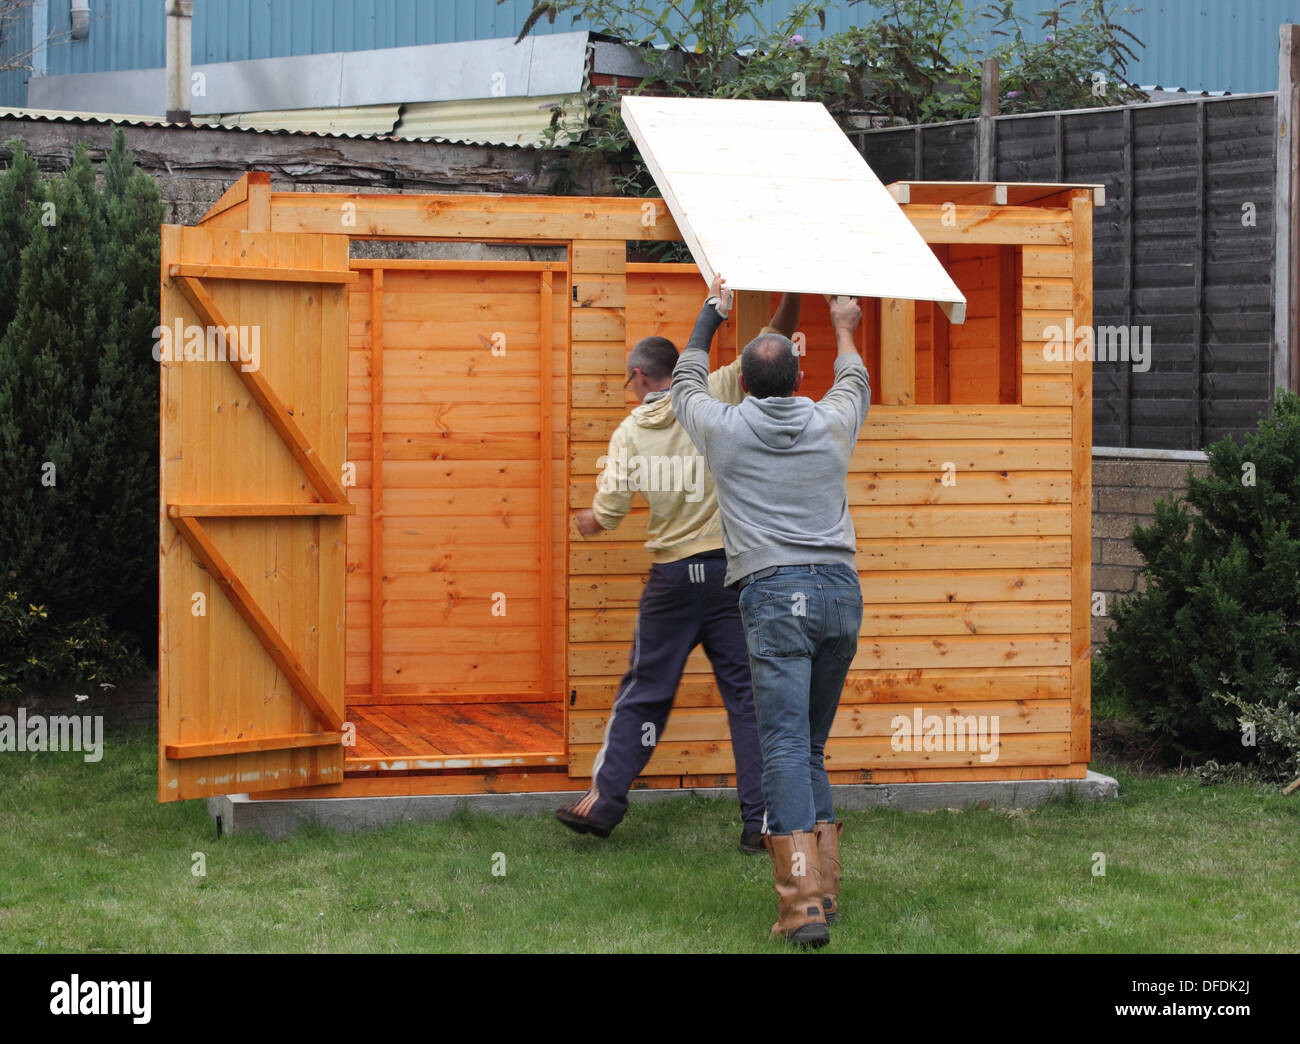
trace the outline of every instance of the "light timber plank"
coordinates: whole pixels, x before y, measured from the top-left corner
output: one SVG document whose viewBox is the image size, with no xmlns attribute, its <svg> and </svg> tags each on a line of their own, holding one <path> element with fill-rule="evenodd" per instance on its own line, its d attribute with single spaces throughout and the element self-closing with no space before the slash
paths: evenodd
<svg viewBox="0 0 1300 1044">
<path fill-rule="evenodd" d="M 733 289 L 779 291 L 936 300 L 949 309 L 964 307 L 964 297 L 861 156 L 820 103 L 623 96 L 622 116 L 707 283 L 721 270 Z"/>
<path fill-rule="evenodd" d="M 353 193 L 270 193 L 270 227 L 277 232 L 346 233 L 354 238 L 538 241 L 565 243 L 575 240 L 676 240 L 682 238 L 663 200 L 605 197 L 490 196 L 422 194 L 417 196 Z M 352 204 L 356 224 L 345 229 L 342 224 L 343 204 Z"/>
</svg>

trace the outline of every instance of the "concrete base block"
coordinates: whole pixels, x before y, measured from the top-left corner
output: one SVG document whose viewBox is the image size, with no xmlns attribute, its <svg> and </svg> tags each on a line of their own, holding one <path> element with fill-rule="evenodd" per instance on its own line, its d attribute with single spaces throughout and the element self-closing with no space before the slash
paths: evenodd
<svg viewBox="0 0 1300 1044">
<path fill-rule="evenodd" d="M 514 794 L 430 795 L 250 801 L 247 794 L 208 798 L 208 810 L 222 833 L 260 832 L 276 841 L 290 835 L 304 824 L 313 821 L 341 832 L 354 832 L 404 822 L 445 819 L 461 809 L 494 815 L 537 815 L 571 803 L 579 796 L 576 792 L 542 792 Z M 1084 779 L 833 785 L 836 809 L 850 811 L 882 807 L 909 811 L 962 810 L 971 807 L 1032 807 L 1072 790 L 1082 800 L 1110 800 L 1119 797 L 1116 779 L 1090 771 Z M 689 795 L 737 800 L 735 788 L 695 788 L 662 790 L 632 790 L 628 799 L 637 804 L 676 799 Z"/>
</svg>

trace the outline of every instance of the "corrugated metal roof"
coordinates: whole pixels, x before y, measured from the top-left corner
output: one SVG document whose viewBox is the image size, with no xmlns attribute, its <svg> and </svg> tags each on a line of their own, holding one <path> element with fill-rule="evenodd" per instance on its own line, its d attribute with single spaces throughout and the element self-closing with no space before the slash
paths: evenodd
<svg viewBox="0 0 1300 1044">
<path fill-rule="evenodd" d="M 341 138 L 363 140 L 397 140 L 446 144 L 476 144 L 438 136 L 421 137 L 380 133 L 332 131 L 280 127 L 226 125 L 215 122 L 188 124 L 170 123 L 152 116 L 129 116 L 56 110 L 38 110 L 19 108 L 0 108 L 0 117 L 36 122 L 53 122 L 57 123 L 141 126 L 220 130 L 228 132 L 327 138 Z M 540 149 L 538 144 L 489 143 L 498 147 L 524 149 Z"/>
<path fill-rule="evenodd" d="M 359 137 L 389 137 L 399 118 L 401 105 L 383 105 L 337 108 L 294 110 L 274 110 L 260 112 L 206 115 L 193 117 L 195 123 L 242 129 L 311 133 L 326 136 Z"/>
<path fill-rule="evenodd" d="M 544 97 L 483 99 L 469 102 L 436 102 L 414 103 L 403 106 L 400 121 L 394 133 L 401 138 L 435 136 L 458 141 L 515 145 L 538 145 L 544 131 L 549 127 L 555 107 L 580 96 L 558 94 Z M 557 144 L 566 144 L 570 136 L 562 134 L 557 138 Z M 568 126 L 580 132 L 571 119 Z"/>
<path fill-rule="evenodd" d="M 492 145 L 537 146 L 550 122 L 553 108 L 577 96 L 560 94 L 533 98 L 490 98 L 471 101 L 436 102 L 333 108 L 276 110 L 195 117 L 195 122 L 240 128 L 350 136 L 379 136 L 413 140 L 437 140 Z M 559 143 L 564 144 L 568 137 L 562 136 Z"/>
</svg>

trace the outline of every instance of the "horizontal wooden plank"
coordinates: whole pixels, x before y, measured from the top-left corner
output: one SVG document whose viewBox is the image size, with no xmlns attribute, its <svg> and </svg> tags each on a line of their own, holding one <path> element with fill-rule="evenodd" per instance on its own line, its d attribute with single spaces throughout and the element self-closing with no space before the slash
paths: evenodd
<svg viewBox="0 0 1300 1044">
<path fill-rule="evenodd" d="M 829 740 L 824 754 L 827 770 L 863 768 L 937 767 L 988 766 L 979 751 L 937 750 L 895 751 L 887 737 L 842 737 Z M 713 773 L 735 770 L 729 743 L 719 741 L 666 742 L 658 744 L 644 772 L 646 776 L 691 773 Z M 1069 764 L 1068 733 L 1031 733 L 999 737 L 996 766 Z M 599 744 L 570 745 L 569 760 L 571 775 L 590 775 Z"/>
<path fill-rule="evenodd" d="M 1069 374 L 1073 364 L 1072 360 L 1063 356 L 1058 359 L 1053 357 L 1055 353 L 1049 352 L 1044 343 L 1029 342 L 1023 344 L 1021 351 L 1021 372 L 1026 375 L 1051 374 Z"/>
<path fill-rule="evenodd" d="M 1053 634 L 1068 631 L 1070 623 L 1068 599 L 1054 602 L 972 602 L 904 603 L 885 605 L 865 604 L 859 635 L 864 639 L 901 636 L 988 634 Z M 635 608 L 612 609 L 572 609 L 569 614 L 568 634 L 570 643 L 632 641 L 638 612 Z M 874 597 L 874 590 L 863 597 Z"/>
<path fill-rule="evenodd" d="M 351 515 L 356 513 L 356 505 L 352 503 L 293 503 L 285 504 L 167 504 L 168 517 L 309 517 Z"/>
<path fill-rule="evenodd" d="M 850 505 L 884 504 L 906 506 L 933 504 L 1054 504 L 1068 502 L 1070 498 L 1070 472 L 1032 472 L 958 473 L 954 463 L 952 472 L 941 471 L 922 474 L 904 472 L 881 472 L 850 474 L 845 484 Z"/>
<path fill-rule="evenodd" d="M 864 538 L 860 529 L 857 559 L 864 584 L 872 582 L 874 573 L 912 570 L 1021 569 L 1059 569 L 1069 566 L 1068 540 L 1057 537 L 1029 536 L 991 536 L 973 539 L 964 535 L 929 539 L 899 538 Z"/>
<path fill-rule="evenodd" d="M 994 438 L 1051 439 L 1070 438 L 1070 410 L 1031 408 L 1027 406 L 927 406 L 897 407 L 873 405 L 861 430 L 860 439 L 878 440 L 917 439 L 985 439 Z"/>
<path fill-rule="evenodd" d="M 1060 601 L 1069 597 L 1068 571 L 1063 567 L 1058 569 L 890 571 L 862 572 L 861 577 L 863 595 L 869 605 L 1014 601 L 1033 602 Z M 569 578 L 569 605 L 571 613 L 600 609 L 636 608 L 645 586 L 645 575 L 606 574 L 599 576 L 574 575 Z M 1068 555 L 1068 546 L 1062 541 L 1061 557 Z"/>
<path fill-rule="evenodd" d="M 349 235 L 355 238 L 510 240 L 565 242 L 586 239 L 615 240 L 676 240 L 681 237 L 665 204 L 659 199 L 598 197 L 497 196 L 420 194 L 407 196 L 392 194 L 274 192 L 270 194 L 271 230 L 278 232 L 314 232 Z"/>
<path fill-rule="evenodd" d="M 578 241 L 573 244 L 571 264 L 571 268 L 575 275 L 581 273 L 619 273 L 627 271 L 626 252 L 626 243 L 621 241 Z"/>
<path fill-rule="evenodd" d="M 877 784 L 900 783 L 949 782 L 985 779 L 1015 781 L 1053 779 L 1085 779 L 1087 774 L 1087 765 L 1014 766 L 1009 765 L 971 766 L 958 768 L 890 769 L 875 769 L 829 773 L 832 782 Z"/>
<path fill-rule="evenodd" d="M 164 743 L 165 756 L 170 759 L 187 759 L 263 751 L 285 750 L 342 744 L 342 732 L 314 732 L 237 738 L 228 740 L 186 743 Z"/>
<path fill-rule="evenodd" d="M 543 703 L 554 706 L 555 698 L 550 694 L 489 691 L 438 692 L 425 690 L 420 691 L 386 692 L 381 693 L 349 692 L 347 698 L 348 708 L 361 708 L 377 706 L 395 706 L 418 705 L 422 706 L 481 705 L 508 703 Z"/>
<path fill-rule="evenodd" d="M 621 274 L 603 274 L 575 273 L 573 280 L 574 293 L 573 304 L 574 309 L 582 309 L 594 307 L 609 308 L 623 308 L 627 304 L 628 290 L 626 278 Z"/>
<path fill-rule="evenodd" d="M 570 778 L 566 770 L 548 770 L 543 767 L 530 771 L 514 772 L 491 770 L 471 772 L 461 771 L 433 773 L 389 774 L 380 776 L 353 774 L 337 784 L 250 794 L 250 800 L 281 800 L 311 798 L 363 797 L 438 794 L 507 794 L 546 791 L 584 791 L 589 785 L 589 781 Z M 676 785 L 677 777 L 669 777 L 665 781 Z"/>
<path fill-rule="evenodd" d="M 1072 401 L 1073 395 L 1072 383 L 1068 375 L 1040 374 L 1041 375 L 1025 376 L 1022 381 L 1022 399 L 1026 404 L 1041 405 L 1067 405 Z"/>
<path fill-rule="evenodd" d="M 903 510 L 891 505 L 852 507 L 850 511 L 858 536 L 881 537 L 963 537 L 1033 535 L 1063 535 L 1069 532 L 1069 504 L 1004 507 L 977 505 L 938 505 L 915 507 Z"/>
<path fill-rule="evenodd" d="M 563 261 L 536 261 L 516 259 L 483 260 L 454 258 L 430 259 L 408 258 L 350 258 L 349 267 L 367 274 L 369 270 L 382 269 L 391 274 L 389 282 L 409 276 L 450 277 L 466 274 L 482 279 L 488 278 L 497 279 L 504 273 L 517 272 L 535 273 L 545 271 L 562 274 L 566 267 Z M 536 290 L 538 280 L 534 277 L 528 282 Z"/>
<path fill-rule="evenodd" d="M 1056 635 L 1046 634 L 1031 635 L 905 637 L 860 640 L 853 666 L 860 669 L 897 670 L 937 667 L 1052 666 L 1063 666 L 1069 663 L 1069 635 L 1065 632 Z"/>
<path fill-rule="evenodd" d="M 1069 634 L 905 637 L 885 639 L 860 639 L 853 665 L 854 669 L 894 671 L 946 667 L 969 667 L 988 668 L 1000 666 L 1051 667 L 1067 666 L 1069 662 Z M 626 670 L 630 648 L 626 642 L 585 644 L 569 646 L 569 672 L 571 676 L 605 675 Z M 711 667 L 701 647 L 688 656 L 684 674 L 711 673 Z"/>
<path fill-rule="evenodd" d="M 904 206 L 904 212 L 928 244 L 980 244 L 1068 245 L 1073 241 L 1069 210 L 1057 213 L 1030 207 L 958 207 L 954 213 L 947 212 L 937 203 Z"/>
<path fill-rule="evenodd" d="M 345 284 L 358 282 L 357 272 L 335 269 L 288 268 L 185 263 L 175 263 L 168 266 L 168 274 L 172 277 L 186 276 L 195 278 L 308 283 L 332 283 Z"/>
<path fill-rule="evenodd" d="M 989 439 L 952 441 L 935 439 L 920 439 L 891 442 L 861 439 L 855 446 L 849 469 L 850 477 L 873 472 L 942 472 L 951 463 L 958 474 L 970 472 L 1033 471 L 1069 471 L 1071 444 L 1067 438 L 1051 440 L 1041 439 L 1019 441 Z M 596 475 L 596 461 L 608 451 L 608 440 L 576 440 L 569 443 L 569 472 L 574 475 Z"/>
<path fill-rule="evenodd" d="M 854 670 L 849 673 L 841 697 L 841 704 L 870 703 L 965 702 L 1029 699 L 1070 699 L 1070 675 L 1068 667 L 1027 668 L 1020 667 L 970 668 L 942 668 L 910 668 L 899 671 Z M 571 676 L 572 709 L 604 709 L 612 706 L 622 674 L 621 670 L 593 676 Z M 678 687 L 674 706 L 723 706 L 712 676 L 695 673 L 684 676 Z"/>
<path fill-rule="evenodd" d="M 386 757 L 364 756 L 344 757 L 345 772 L 406 772 L 492 768 L 496 769 L 559 765 L 566 763 L 567 759 L 564 749 L 558 747 L 552 750 L 529 752 L 492 752 L 479 754 L 447 755 L 427 754 Z"/>
<path fill-rule="evenodd" d="M 874 573 L 917 570 L 938 570 L 963 571 L 984 568 L 1019 570 L 1058 569 L 1069 566 L 1069 545 L 1064 533 L 1055 536 L 1017 535 L 967 535 L 961 531 L 924 539 L 907 536 L 864 537 L 865 529 L 857 526 L 858 540 L 857 563 L 864 587 L 873 581 Z M 571 534 L 569 572 L 575 580 L 590 575 L 623 574 L 644 575 L 652 559 L 637 540 L 644 537 L 644 513 L 627 517 L 614 534 L 588 538 Z M 1065 524 L 1054 518 L 1053 525 Z"/>
<path fill-rule="evenodd" d="M 1030 310 L 1068 311 L 1071 307 L 1073 290 L 1072 281 L 1067 277 L 1052 277 L 1037 276 L 1023 278 L 1022 287 L 1022 309 Z"/>
<path fill-rule="evenodd" d="M 1021 253 L 1022 277 L 1028 279 L 1043 277 L 1056 278 L 1071 278 L 1073 273 L 1073 255 L 1071 246 L 1062 246 L 1037 245 L 1023 247 Z"/>
<path fill-rule="evenodd" d="M 1068 699 L 1048 700 L 947 703 L 923 703 L 905 706 L 889 705 L 844 704 L 837 714 L 830 733 L 831 737 L 860 736 L 891 736 L 902 729 L 896 727 L 896 719 L 901 715 L 907 718 L 909 729 L 913 724 L 917 710 L 925 717 L 983 717 L 988 719 L 990 731 L 995 717 L 999 734 L 1069 731 L 1070 704 Z M 720 707 L 677 707 L 672 712 L 660 737 L 661 742 L 675 742 L 709 740 L 728 741 L 730 736 L 726 711 Z M 607 709 L 595 710 L 572 710 L 569 719 L 569 742 L 579 744 L 602 743 L 611 712 Z"/>
<path fill-rule="evenodd" d="M 623 343 L 626 335 L 624 315 L 621 309 L 600 307 L 575 309 L 571 314 L 571 336 L 575 340 L 598 341 L 602 340 Z"/>
</svg>

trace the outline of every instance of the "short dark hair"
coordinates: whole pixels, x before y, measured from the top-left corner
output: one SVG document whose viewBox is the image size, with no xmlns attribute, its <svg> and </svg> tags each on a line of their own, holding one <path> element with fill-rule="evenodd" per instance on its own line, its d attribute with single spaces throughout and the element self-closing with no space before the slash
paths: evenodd
<svg viewBox="0 0 1300 1044">
<path fill-rule="evenodd" d="M 784 397 L 793 395 L 799 372 L 799 360 L 793 341 L 782 335 L 774 333 L 764 333 L 754 338 L 743 349 L 741 369 L 749 394 L 755 398 Z"/>
<path fill-rule="evenodd" d="M 653 380 L 658 380 L 671 377 L 678 358 L 678 351 L 672 341 L 660 336 L 649 336 L 638 341 L 629 353 L 627 361 L 627 369 L 629 373 L 635 368 L 640 368 L 646 377 Z"/>
</svg>

